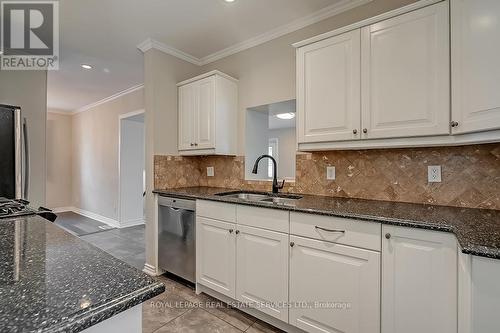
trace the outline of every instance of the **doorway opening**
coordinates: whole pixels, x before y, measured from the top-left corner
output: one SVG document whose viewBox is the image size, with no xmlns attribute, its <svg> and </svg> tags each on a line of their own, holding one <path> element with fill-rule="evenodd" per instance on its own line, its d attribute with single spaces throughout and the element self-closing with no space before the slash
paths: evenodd
<svg viewBox="0 0 500 333">
<path fill-rule="evenodd" d="M 120 135 L 119 154 L 119 222 L 121 228 L 135 225 L 144 224 L 145 220 L 145 135 L 144 110 L 136 111 L 119 116 Z"/>
</svg>

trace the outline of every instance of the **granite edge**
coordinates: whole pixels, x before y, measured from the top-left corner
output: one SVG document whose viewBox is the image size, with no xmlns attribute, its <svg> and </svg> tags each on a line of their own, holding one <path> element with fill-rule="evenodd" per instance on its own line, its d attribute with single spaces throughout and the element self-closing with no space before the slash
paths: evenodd
<svg viewBox="0 0 500 333">
<path fill-rule="evenodd" d="M 113 300 L 112 301 L 101 305 L 87 312 L 79 313 L 72 317 L 68 318 L 56 325 L 52 325 L 48 328 L 39 332 L 61 333 L 64 332 L 77 333 L 104 321 L 114 316 L 163 293 L 166 289 L 164 283 L 157 282 L 153 284 L 142 288 L 134 292 Z"/>
</svg>

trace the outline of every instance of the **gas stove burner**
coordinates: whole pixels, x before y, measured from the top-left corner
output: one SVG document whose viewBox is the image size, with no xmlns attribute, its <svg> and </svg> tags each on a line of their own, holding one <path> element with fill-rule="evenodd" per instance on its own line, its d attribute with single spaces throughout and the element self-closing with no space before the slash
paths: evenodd
<svg viewBox="0 0 500 333">
<path fill-rule="evenodd" d="M 37 213 L 28 206 L 27 207 L 28 202 L 24 200 L 12 200 L 4 198 L 0 198 L 0 217 L 3 218 L 14 217 L 26 215 L 31 215 Z"/>
</svg>

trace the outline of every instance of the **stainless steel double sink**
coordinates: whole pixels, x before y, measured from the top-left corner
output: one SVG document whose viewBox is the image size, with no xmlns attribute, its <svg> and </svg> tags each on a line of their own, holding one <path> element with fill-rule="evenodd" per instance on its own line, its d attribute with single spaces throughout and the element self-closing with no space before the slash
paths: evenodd
<svg viewBox="0 0 500 333">
<path fill-rule="evenodd" d="M 262 192 L 236 191 L 226 192 L 216 194 L 217 196 L 221 196 L 238 199 L 246 201 L 282 205 L 290 206 L 294 206 L 297 200 L 301 199 L 302 197 L 297 195 L 281 194 L 277 194 Z"/>
</svg>

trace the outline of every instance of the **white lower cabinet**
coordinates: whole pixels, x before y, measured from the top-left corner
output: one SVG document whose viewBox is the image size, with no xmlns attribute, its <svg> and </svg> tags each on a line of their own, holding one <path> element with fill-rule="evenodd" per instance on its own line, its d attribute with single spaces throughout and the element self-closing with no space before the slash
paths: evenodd
<svg viewBox="0 0 500 333">
<path fill-rule="evenodd" d="M 233 205 L 199 200 L 197 207 L 196 249 L 197 253 L 197 286 L 213 296 L 228 300 L 237 300 L 262 312 L 261 318 L 288 331 L 301 330 L 313 333 L 341 332 L 354 333 L 457 333 L 458 311 L 463 315 L 460 332 L 469 333 L 473 315 L 465 315 L 471 307 L 484 309 L 495 302 L 488 299 L 487 288 L 480 302 L 472 301 L 462 289 L 474 290 L 474 286 L 463 288 L 472 278 L 463 279 L 474 268 L 462 269 L 461 301 L 458 305 L 458 247 L 455 236 L 449 233 L 385 225 L 375 223 L 298 213 L 285 214 L 281 211 L 254 207 Z M 497 325 L 492 310 L 487 313 L 493 326 Z M 265 213 L 277 214 L 271 219 Z M 499 272 L 496 267 L 491 272 Z"/>
<path fill-rule="evenodd" d="M 382 333 L 389 333 L 457 333 L 457 245 L 454 235 L 447 233 L 390 226 L 383 226 L 382 259 Z"/>
<path fill-rule="evenodd" d="M 197 220 L 196 235 L 197 239 L 196 244 L 196 252 L 197 256 L 196 265 L 196 270 L 197 282 L 202 284 L 226 296 L 235 298 L 235 250 L 236 246 L 235 233 L 235 224 L 210 219 L 198 216 Z"/>
<path fill-rule="evenodd" d="M 291 236 L 290 267 L 290 324 L 308 332 L 322 332 L 375 333 L 380 331 L 380 253 L 376 252 L 328 242 Z"/>
<path fill-rule="evenodd" d="M 238 301 L 252 305 L 261 311 L 267 314 L 288 323 L 288 309 L 286 305 L 288 301 L 288 272 L 289 254 L 288 245 L 289 235 L 282 233 L 244 226 L 238 225 L 237 229 L 236 254 L 237 258 L 236 265 L 236 297 Z"/>
</svg>

